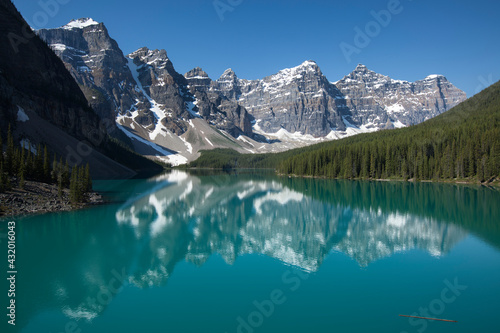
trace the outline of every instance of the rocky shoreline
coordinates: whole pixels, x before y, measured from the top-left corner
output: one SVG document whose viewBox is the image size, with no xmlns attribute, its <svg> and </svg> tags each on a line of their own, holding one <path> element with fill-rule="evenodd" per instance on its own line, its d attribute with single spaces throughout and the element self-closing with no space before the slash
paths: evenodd
<svg viewBox="0 0 500 333">
<path fill-rule="evenodd" d="M 4 193 L 0 193 L 0 217 L 20 216 L 38 214 L 50 212 L 69 211 L 83 208 L 104 203 L 102 196 L 94 192 L 87 194 L 87 203 L 71 204 L 69 198 L 69 189 L 64 189 L 60 199 L 57 185 L 48 184 L 39 182 L 30 181 L 26 181 L 24 189 L 14 188 Z"/>
</svg>

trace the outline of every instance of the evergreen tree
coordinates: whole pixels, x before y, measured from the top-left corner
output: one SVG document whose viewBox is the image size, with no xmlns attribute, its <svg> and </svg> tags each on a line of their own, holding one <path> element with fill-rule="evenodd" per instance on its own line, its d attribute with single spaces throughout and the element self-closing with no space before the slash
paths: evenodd
<svg viewBox="0 0 500 333">
<path fill-rule="evenodd" d="M 93 186 L 91 177 L 90 172 L 90 168 L 88 162 L 85 168 L 85 191 L 87 192 L 91 192 Z"/>
<path fill-rule="evenodd" d="M 67 159 L 62 170 L 62 183 L 63 187 L 69 187 L 70 183 L 70 169 Z M 61 158 L 61 167 L 62 165 L 62 156 Z"/>
<path fill-rule="evenodd" d="M 51 174 L 52 178 L 52 182 L 57 183 L 59 183 L 59 169 L 57 161 L 57 157 L 55 153 L 54 155 L 54 159 L 52 163 L 52 170 Z"/>
<path fill-rule="evenodd" d="M 31 178 L 36 179 L 34 171 L 34 158 L 32 152 L 31 154 L 31 150 L 27 149 L 29 150 L 25 150 L 26 155 L 25 162 L 25 174 L 27 178 Z"/>
<path fill-rule="evenodd" d="M 34 171 L 35 177 L 38 181 L 39 180 L 43 179 L 44 170 L 43 169 L 43 158 L 44 158 L 42 153 L 41 146 L 39 143 L 36 148 L 35 164 Z"/>
<path fill-rule="evenodd" d="M 0 164 L 2 164 L 3 166 L 4 160 L 3 145 L 3 141 L 1 129 L 0 130 Z"/>
<path fill-rule="evenodd" d="M 48 146 L 44 145 L 43 164 L 43 181 L 48 182 L 50 181 L 50 172 L 51 174 L 50 165 L 48 151 L 47 147 Z"/>
<path fill-rule="evenodd" d="M 4 172 L 3 161 L 0 161 L 0 193 L 3 193 L 6 189 L 6 183 L 4 175 Z"/>
<path fill-rule="evenodd" d="M 12 137 L 11 125 L 9 124 L 8 128 L 7 141 L 6 158 L 6 162 L 5 169 L 6 167 L 6 171 L 10 176 L 13 172 L 14 156 L 15 153 L 14 148 L 13 135 Z"/>
<path fill-rule="evenodd" d="M 70 202 L 74 204 L 78 203 L 79 202 L 78 193 L 78 174 L 77 166 L 74 166 L 72 169 L 70 183 Z"/>
<path fill-rule="evenodd" d="M 58 185 L 58 196 L 61 200 L 63 195 L 63 194 L 62 177 L 60 176 L 59 175 L 57 183 Z"/>
<path fill-rule="evenodd" d="M 19 183 L 19 187 L 20 189 L 24 189 L 25 181 L 25 147 L 24 142 L 20 153 L 20 159 L 18 173 Z"/>
</svg>

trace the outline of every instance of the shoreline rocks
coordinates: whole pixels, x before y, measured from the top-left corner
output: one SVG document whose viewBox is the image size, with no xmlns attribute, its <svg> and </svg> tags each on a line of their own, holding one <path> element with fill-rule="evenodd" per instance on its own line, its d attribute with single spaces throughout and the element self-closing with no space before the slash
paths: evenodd
<svg viewBox="0 0 500 333">
<path fill-rule="evenodd" d="M 75 204 L 71 204 L 69 198 L 69 189 L 63 189 L 62 197 L 59 197 L 57 185 L 43 183 L 32 181 L 26 181 L 24 189 L 14 188 L 4 193 L 0 193 L 0 218 L 7 217 L 15 217 L 53 212 L 68 211 L 84 208 L 90 206 L 104 203 L 102 196 L 94 192 L 87 194 L 87 202 Z"/>
</svg>

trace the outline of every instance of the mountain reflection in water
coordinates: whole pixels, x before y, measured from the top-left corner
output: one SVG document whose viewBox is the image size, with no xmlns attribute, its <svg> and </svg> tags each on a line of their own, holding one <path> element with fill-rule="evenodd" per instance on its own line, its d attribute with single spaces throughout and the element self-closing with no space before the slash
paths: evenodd
<svg viewBox="0 0 500 333">
<path fill-rule="evenodd" d="M 214 182 L 179 171 L 174 172 L 154 180 L 163 187 L 149 194 L 130 200 L 117 211 L 116 219 L 119 224 L 131 226 L 138 241 L 148 238 L 151 259 L 146 262 L 154 263 L 157 280 L 148 279 L 140 275 L 135 277 L 139 285 L 145 282 L 151 284 L 164 283 L 169 274 L 168 268 L 183 259 L 201 266 L 214 252 L 220 254 L 228 264 L 232 264 L 238 256 L 253 253 L 263 254 L 280 260 L 286 264 L 296 266 L 306 271 L 317 271 L 329 251 L 341 251 L 354 259 L 362 266 L 366 266 L 371 262 L 398 252 L 416 248 L 424 250 L 435 256 L 443 255 L 467 234 L 461 228 L 443 223 L 435 218 L 416 216 L 406 212 L 353 208 L 342 203 L 320 201 L 286 186 L 275 179 L 249 180 L 227 177 Z"/>
<path fill-rule="evenodd" d="M 498 206 L 499 192 L 482 187 L 472 187 L 443 184 L 396 183 L 284 178 L 265 173 L 221 174 L 189 174 L 182 171 L 173 172 L 145 181 L 108 182 L 108 196 L 118 198 L 118 203 L 76 212 L 43 215 L 20 220 L 18 230 L 18 258 L 30 258 L 18 280 L 19 293 L 18 301 L 24 304 L 18 319 L 21 327 L 31 320 L 34 314 L 58 307 L 68 319 L 90 321 L 100 316 L 116 296 L 116 292 L 109 294 L 109 285 L 118 290 L 126 284 L 140 289 L 167 286 L 176 266 L 185 261 L 202 267 L 212 256 L 220 256 L 230 266 L 241 256 L 253 254 L 274 258 L 283 264 L 310 273 L 319 272 L 323 263 L 332 252 L 345 254 L 363 268 L 380 259 L 417 249 L 440 259 L 471 232 L 498 249 L 500 243 L 498 227 L 493 222 L 499 219 Z M 104 290 L 108 290 L 106 302 L 94 301 Z"/>
</svg>

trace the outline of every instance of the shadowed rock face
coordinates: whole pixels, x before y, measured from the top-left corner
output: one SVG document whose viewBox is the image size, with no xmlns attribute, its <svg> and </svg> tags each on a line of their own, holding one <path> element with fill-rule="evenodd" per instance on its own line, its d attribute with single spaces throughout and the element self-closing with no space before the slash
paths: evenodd
<svg viewBox="0 0 500 333">
<path fill-rule="evenodd" d="M 8 123 L 8 118 L 14 119 L 19 106 L 27 110 L 32 110 L 44 119 L 48 120 L 69 134 L 79 139 L 84 139 L 98 128 L 98 117 L 88 106 L 84 96 L 60 60 L 32 31 L 10 1 L 2 0 L 0 4 L 0 45 L 0 92 L 2 103 L 1 114 Z"/>
<path fill-rule="evenodd" d="M 5 134 L 8 124 L 12 124 L 15 141 L 26 140 L 33 145 L 41 144 L 47 146 L 49 152 L 62 157 L 72 164 L 89 163 L 93 177 L 129 177 L 133 175 L 132 171 L 115 162 L 98 152 L 95 148 L 103 151 L 109 142 L 106 129 L 100 121 L 99 117 L 89 105 L 80 88 L 57 55 L 34 33 L 10 1 L 2 0 L 0 4 L 0 72 L 0 126 Z"/>
</svg>

